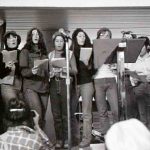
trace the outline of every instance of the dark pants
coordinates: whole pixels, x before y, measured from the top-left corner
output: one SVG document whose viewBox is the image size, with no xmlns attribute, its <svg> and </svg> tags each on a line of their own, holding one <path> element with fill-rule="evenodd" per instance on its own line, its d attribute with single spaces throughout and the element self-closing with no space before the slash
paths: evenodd
<svg viewBox="0 0 150 150">
<path fill-rule="evenodd" d="M 67 138 L 68 133 L 67 114 L 67 94 L 66 81 L 65 79 L 61 79 L 58 81 L 55 80 L 55 78 L 52 78 L 50 81 L 50 98 L 51 102 L 52 110 L 54 120 L 54 124 L 56 136 L 57 141 L 58 140 L 66 140 Z M 71 83 L 70 85 L 70 90 L 71 88 Z M 71 91 L 70 92 L 71 94 Z"/>
<path fill-rule="evenodd" d="M 115 78 L 102 78 L 100 79 L 96 79 L 94 80 L 95 86 L 95 95 L 97 107 L 99 113 L 100 119 L 100 129 L 103 134 L 105 134 L 110 126 L 110 123 L 108 115 L 108 106 L 106 102 L 106 96 L 109 103 L 112 114 L 112 123 L 114 123 L 118 121 L 118 101 L 117 84 Z"/>
<path fill-rule="evenodd" d="M 127 77 L 125 77 L 125 83 L 126 97 L 127 104 L 126 108 L 127 106 L 126 111 L 127 109 L 126 113 L 128 113 L 126 115 L 127 119 L 133 118 L 137 118 L 138 116 L 137 104 L 134 92 L 134 88 L 131 84 L 130 79 L 127 75 Z"/>
<path fill-rule="evenodd" d="M 150 84 L 148 83 L 139 83 L 138 86 L 135 86 L 134 89 L 135 94 L 137 103 L 138 104 L 138 108 L 140 119 L 147 127 L 148 125 L 148 117 L 149 119 L 148 113 L 149 109 L 148 111 L 149 107 L 148 106 L 150 103 Z"/>
</svg>

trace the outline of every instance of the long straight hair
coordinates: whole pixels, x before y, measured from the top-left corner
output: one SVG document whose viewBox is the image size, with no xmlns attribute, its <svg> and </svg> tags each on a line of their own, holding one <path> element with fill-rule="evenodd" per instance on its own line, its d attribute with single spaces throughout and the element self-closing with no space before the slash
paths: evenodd
<svg viewBox="0 0 150 150">
<path fill-rule="evenodd" d="M 86 32 L 82 29 L 80 28 L 78 28 L 73 32 L 72 37 L 72 44 L 71 48 L 74 52 L 75 56 L 78 56 L 79 54 L 80 47 L 92 47 L 92 45 L 89 37 Z M 80 46 L 77 41 L 77 36 L 79 32 L 83 32 L 85 35 L 85 42 L 83 46 Z"/>
</svg>

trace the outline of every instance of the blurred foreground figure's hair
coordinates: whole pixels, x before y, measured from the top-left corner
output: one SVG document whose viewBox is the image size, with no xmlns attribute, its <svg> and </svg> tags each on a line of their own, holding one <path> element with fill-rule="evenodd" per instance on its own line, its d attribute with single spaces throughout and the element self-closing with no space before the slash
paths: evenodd
<svg viewBox="0 0 150 150">
<path fill-rule="evenodd" d="M 136 119 L 131 119 L 129 120 L 121 121 L 113 125 L 108 131 L 105 138 L 107 150 L 150 150 L 150 133 L 148 129 L 147 129 L 143 123 Z"/>
</svg>

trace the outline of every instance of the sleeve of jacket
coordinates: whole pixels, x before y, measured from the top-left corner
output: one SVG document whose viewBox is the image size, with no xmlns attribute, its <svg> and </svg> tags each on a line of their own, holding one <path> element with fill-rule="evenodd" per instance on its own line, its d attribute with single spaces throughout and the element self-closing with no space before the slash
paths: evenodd
<svg viewBox="0 0 150 150">
<path fill-rule="evenodd" d="M 12 70 L 7 67 L 5 69 L 5 63 L 3 63 L 3 56 L 1 52 L 0 55 L 0 77 L 1 79 L 8 75 L 11 71 Z"/>
<path fill-rule="evenodd" d="M 19 60 L 19 64 L 21 69 L 21 75 L 24 77 L 32 77 L 33 76 L 31 68 L 29 68 L 29 54 L 28 50 L 24 49 L 23 49 L 20 54 Z"/>
</svg>

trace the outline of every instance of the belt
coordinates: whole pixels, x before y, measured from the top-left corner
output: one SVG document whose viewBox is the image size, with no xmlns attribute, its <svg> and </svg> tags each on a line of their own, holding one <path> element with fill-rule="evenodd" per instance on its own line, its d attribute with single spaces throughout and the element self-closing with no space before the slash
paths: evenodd
<svg viewBox="0 0 150 150">
<path fill-rule="evenodd" d="M 54 77 L 50 79 L 57 81 L 64 80 L 67 78 L 56 77 Z"/>
</svg>

